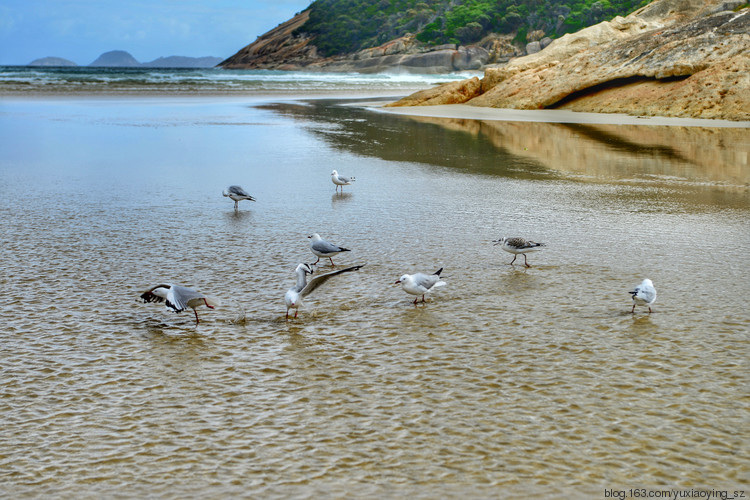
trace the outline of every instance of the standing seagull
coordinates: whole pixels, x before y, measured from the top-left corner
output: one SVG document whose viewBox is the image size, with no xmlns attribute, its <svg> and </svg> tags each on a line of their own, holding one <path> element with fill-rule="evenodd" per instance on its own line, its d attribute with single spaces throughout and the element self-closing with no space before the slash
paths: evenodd
<svg viewBox="0 0 750 500">
<path fill-rule="evenodd" d="M 641 284 L 634 289 L 634 291 L 628 292 L 632 295 L 633 303 L 633 307 L 630 313 L 634 313 L 636 305 L 643 305 L 648 306 L 649 313 L 652 313 L 651 305 L 656 301 L 656 291 L 651 280 L 649 279 L 644 279 Z"/>
<path fill-rule="evenodd" d="M 329 258 L 331 265 L 335 267 L 331 257 L 339 253 L 350 251 L 350 250 L 333 244 L 323 239 L 316 233 L 315 233 L 307 237 L 311 239 L 310 248 L 313 254 L 319 258 L 311 265 L 315 265 L 319 262 L 320 258 Z"/>
<path fill-rule="evenodd" d="M 178 285 L 160 284 L 144 292 L 140 297 L 145 303 L 166 301 L 166 307 L 172 309 L 175 313 L 179 313 L 188 308 L 192 308 L 195 314 L 196 322 L 196 326 L 199 322 L 199 320 L 196 308 L 203 305 L 211 309 L 219 305 L 218 301 L 190 288 Z"/>
<path fill-rule="evenodd" d="M 343 185 L 349 185 L 356 180 L 354 177 L 347 177 L 339 175 L 337 171 L 333 169 L 331 176 L 332 181 L 336 186 L 336 191 L 338 191 L 338 187 L 341 186 L 341 192 L 343 195 Z"/>
<path fill-rule="evenodd" d="M 286 319 L 289 320 L 289 310 L 294 307 L 295 311 L 294 318 L 297 317 L 299 307 L 302 303 L 302 299 L 326 281 L 333 276 L 347 272 L 355 271 L 365 266 L 364 264 L 347 268 L 316 276 L 308 284 L 307 279 L 308 274 L 312 275 L 314 272 L 310 264 L 302 263 L 296 267 L 295 272 L 297 276 L 297 281 L 296 285 L 287 291 L 284 298 L 287 307 L 286 312 Z"/>
<path fill-rule="evenodd" d="M 250 196 L 243 188 L 237 185 L 232 185 L 222 192 L 224 197 L 228 197 L 234 201 L 234 210 L 238 212 L 238 201 L 245 200 L 256 201 L 254 197 Z"/>
<path fill-rule="evenodd" d="M 518 237 L 509 238 L 503 237 L 492 242 L 496 245 L 500 244 L 502 249 L 510 253 L 514 254 L 514 259 L 508 264 L 512 266 L 518 254 L 523 254 L 525 262 L 524 261 L 526 267 L 531 267 L 527 262 L 526 253 L 538 250 L 546 244 L 542 243 L 538 243 Z"/>
<path fill-rule="evenodd" d="M 430 291 L 434 288 L 445 285 L 446 283 L 440 280 L 440 274 L 444 268 L 441 268 L 431 275 L 427 275 L 423 273 L 410 274 L 405 274 L 394 284 L 401 284 L 404 291 L 410 294 L 419 296 L 422 295 L 422 302 L 425 302 L 424 294 Z M 419 298 L 415 298 L 414 303 L 416 305 Z"/>
</svg>

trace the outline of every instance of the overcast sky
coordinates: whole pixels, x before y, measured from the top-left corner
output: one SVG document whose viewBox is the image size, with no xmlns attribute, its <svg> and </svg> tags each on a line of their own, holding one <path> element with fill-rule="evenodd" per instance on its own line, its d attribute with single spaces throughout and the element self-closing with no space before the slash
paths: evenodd
<svg viewBox="0 0 750 500">
<path fill-rule="evenodd" d="M 308 7 L 312 0 L 0 0 L 0 65 L 24 65 L 38 58 L 52 56 L 68 59 L 80 65 L 88 65 L 104 52 L 115 50 L 124 50 L 130 53 L 140 62 L 149 62 L 161 56 L 167 57 L 173 55 L 198 57 L 205 56 L 228 57 L 263 34 Z"/>
</svg>

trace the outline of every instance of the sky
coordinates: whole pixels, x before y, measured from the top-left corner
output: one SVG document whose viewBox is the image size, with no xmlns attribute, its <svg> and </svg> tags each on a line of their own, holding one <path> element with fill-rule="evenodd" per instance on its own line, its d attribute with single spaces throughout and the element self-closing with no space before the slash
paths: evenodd
<svg viewBox="0 0 750 500">
<path fill-rule="evenodd" d="M 66 58 L 80 65 L 88 65 L 105 52 L 116 50 L 126 50 L 141 63 L 172 55 L 198 57 L 206 56 L 229 57 L 261 35 L 289 19 L 310 5 L 311 0 L 0 0 L 0 65 L 26 65 L 35 59 L 49 56 Z"/>
</svg>

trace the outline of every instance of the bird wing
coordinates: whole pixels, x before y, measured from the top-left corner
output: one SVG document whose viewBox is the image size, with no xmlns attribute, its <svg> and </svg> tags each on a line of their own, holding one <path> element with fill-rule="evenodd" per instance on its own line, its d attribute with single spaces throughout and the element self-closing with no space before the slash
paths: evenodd
<svg viewBox="0 0 750 500">
<path fill-rule="evenodd" d="M 229 186 L 228 190 L 227 190 L 229 194 L 232 194 L 242 196 L 249 196 L 249 194 L 241 187 L 237 185 L 231 185 L 233 186 Z"/>
<path fill-rule="evenodd" d="M 642 299 L 648 303 L 652 303 L 655 300 L 656 294 L 655 288 L 646 286 L 647 287 L 641 287 L 639 295 Z"/>
<path fill-rule="evenodd" d="M 313 277 L 301 291 L 299 292 L 302 297 L 304 297 L 308 295 L 314 290 L 324 283 L 333 276 L 347 272 L 359 270 L 360 268 L 364 267 L 364 264 L 343 269 L 320 275 Z"/>
<path fill-rule="evenodd" d="M 170 289 L 166 301 L 166 306 L 173 309 L 176 312 L 180 312 L 190 307 L 189 302 L 194 299 L 202 299 L 206 297 L 203 294 L 194 290 L 193 289 L 178 285 L 173 285 Z"/>
<path fill-rule="evenodd" d="M 344 251 L 349 251 L 346 249 L 330 243 L 324 240 L 320 240 L 312 242 L 311 248 L 316 251 L 323 253 L 336 253 Z"/>
<path fill-rule="evenodd" d="M 422 273 L 418 273 L 413 276 L 414 283 L 418 286 L 423 288 L 427 290 L 431 289 L 440 279 L 439 275 L 435 274 L 431 275 L 427 275 Z"/>
<path fill-rule="evenodd" d="M 158 303 L 162 302 L 166 299 L 160 294 L 153 293 L 158 289 L 163 289 L 160 291 L 168 290 L 172 285 L 161 284 L 151 288 L 145 292 L 140 295 L 140 297 L 144 303 L 152 303 L 150 302 Z"/>
<path fill-rule="evenodd" d="M 346 183 L 349 183 L 353 181 L 353 178 L 348 177 L 339 175 L 337 177 L 339 181 Z"/>
</svg>

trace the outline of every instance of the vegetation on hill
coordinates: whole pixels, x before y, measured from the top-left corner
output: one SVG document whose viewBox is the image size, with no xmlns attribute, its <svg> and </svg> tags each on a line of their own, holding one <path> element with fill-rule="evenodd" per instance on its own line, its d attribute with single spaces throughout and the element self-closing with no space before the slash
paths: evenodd
<svg viewBox="0 0 750 500">
<path fill-rule="evenodd" d="M 529 34 L 557 37 L 620 15 L 625 15 L 647 4 L 651 0 L 316 0 L 311 4 L 309 20 L 297 31 L 315 36 L 315 45 L 324 56 L 349 53 L 368 47 L 377 46 L 408 33 L 415 34 L 419 41 L 430 44 L 469 44 L 477 42 L 490 33 L 516 34 L 516 41 L 525 42 Z"/>
</svg>

